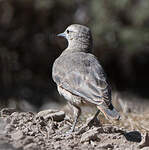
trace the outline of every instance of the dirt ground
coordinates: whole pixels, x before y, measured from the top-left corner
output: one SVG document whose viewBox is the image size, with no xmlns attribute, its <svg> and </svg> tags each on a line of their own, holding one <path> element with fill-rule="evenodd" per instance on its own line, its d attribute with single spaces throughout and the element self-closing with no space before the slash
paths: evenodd
<svg viewBox="0 0 149 150">
<path fill-rule="evenodd" d="M 143 112 L 139 114 L 132 112 L 128 109 L 121 112 L 122 119 L 118 122 L 108 122 L 104 120 L 102 115 L 99 115 L 100 121 L 96 120 L 92 125 L 88 125 L 90 118 L 89 116 L 86 122 L 86 118 L 80 120 L 76 127 L 75 132 L 71 133 L 68 132 L 72 125 L 72 121 L 68 115 L 63 111 L 51 109 L 42 111 L 38 113 L 28 112 L 19 112 L 14 109 L 7 108 L 3 108 L 0 112 L 0 150 L 12 150 L 16 149 L 21 150 L 50 150 L 55 149 L 62 150 L 72 150 L 70 149 L 79 150 L 102 150 L 106 149 L 111 150 L 136 150 L 138 149 L 149 150 L 149 135 L 148 137 L 149 127 L 148 125 L 149 121 L 149 113 L 145 113 Z"/>
</svg>

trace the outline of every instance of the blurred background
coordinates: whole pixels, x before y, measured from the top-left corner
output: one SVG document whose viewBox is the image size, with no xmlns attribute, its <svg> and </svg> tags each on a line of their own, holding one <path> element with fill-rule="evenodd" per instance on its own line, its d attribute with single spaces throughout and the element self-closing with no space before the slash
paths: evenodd
<svg viewBox="0 0 149 150">
<path fill-rule="evenodd" d="M 113 91 L 115 91 L 121 94 L 126 93 L 132 94 L 138 97 L 148 99 L 149 97 L 149 16 L 149 1 L 145 0 L 93 0 L 76 0 L 72 1 L 68 0 L 0 0 L 0 107 L 15 107 L 24 110 L 31 110 L 36 111 L 47 108 L 52 108 L 63 103 L 63 99 L 56 90 L 56 86 L 51 77 L 52 65 L 55 60 L 67 46 L 66 40 L 58 38 L 54 35 L 64 31 L 67 26 L 74 23 L 82 24 L 91 28 L 93 34 L 94 44 L 94 53 L 100 61 L 111 83 Z"/>
</svg>

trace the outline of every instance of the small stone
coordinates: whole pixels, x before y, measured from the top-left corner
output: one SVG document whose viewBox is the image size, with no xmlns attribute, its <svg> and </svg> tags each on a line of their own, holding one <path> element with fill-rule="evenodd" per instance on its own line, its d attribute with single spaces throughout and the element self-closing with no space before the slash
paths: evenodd
<svg viewBox="0 0 149 150">
<path fill-rule="evenodd" d="M 141 142 L 142 139 L 141 134 L 140 132 L 136 131 L 132 131 L 124 133 L 125 138 L 129 141 L 136 142 Z"/>
<path fill-rule="evenodd" d="M 47 119 L 52 119 L 54 121 L 63 121 L 65 117 L 65 113 L 62 111 L 51 109 L 47 110 L 41 111 L 37 114 L 37 117 L 41 117 L 41 115 L 44 119 L 49 120 Z"/>
<path fill-rule="evenodd" d="M 16 128 L 11 124 L 7 124 L 5 128 L 6 133 L 8 133 L 14 130 Z"/>
<path fill-rule="evenodd" d="M 57 135 L 53 138 L 57 141 L 59 141 L 63 139 L 64 138 L 60 135 Z"/>
<path fill-rule="evenodd" d="M 3 108 L 0 112 L 0 116 L 4 117 L 7 116 L 11 115 L 13 112 L 16 112 L 16 109 L 12 108 Z"/>
<path fill-rule="evenodd" d="M 32 136 L 30 136 L 26 137 L 23 141 L 23 145 L 25 145 L 29 144 L 33 142 L 33 140 Z"/>
<path fill-rule="evenodd" d="M 13 112 L 10 117 L 13 118 L 17 118 L 19 116 L 19 112 Z"/>
<path fill-rule="evenodd" d="M 111 144 L 109 144 L 105 143 L 107 144 L 104 143 L 100 145 L 99 144 L 99 148 L 108 149 L 113 149 L 115 147 Z"/>
<path fill-rule="evenodd" d="M 18 140 L 23 138 L 24 137 L 23 132 L 19 130 L 19 131 L 16 132 L 11 134 L 11 137 L 12 139 L 17 141 Z"/>
<path fill-rule="evenodd" d="M 68 140 L 69 139 L 73 139 L 73 135 L 71 134 L 69 134 L 64 138 Z"/>
<path fill-rule="evenodd" d="M 112 139 L 117 139 L 117 136 L 113 136 Z"/>
<path fill-rule="evenodd" d="M 37 150 L 38 148 L 37 144 L 35 143 L 31 143 L 29 144 L 25 146 L 24 145 L 24 150 Z"/>
<path fill-rule="evenodd" d="M 19 141 L 13 141 L 12 146 L 13 144 L 13 147 L 17 149 L 21 149 L 22 145 L 23 147 L 21 140 L 17 140 Z"/>
<path fill-rule="evenodd" d="M 91 140 L 95 141 L 93 140 L 99 140 L 99 138 L 97 136 L 98 132 L 98 128 L 94 128 L 96 129 L 92 129 L 82 134 L 81 138 L 81 142 L 86 142 Z"/>
<path fill-rule="evenodd" d="M 58 142 L 55 142 L 54 145 L 54 149 L 60 149 L 61 148 L 59 140 Z"/>
<path fill-rule="evenodd" d="M 91 141 L 90 143 L 93 147 L 97 146 L 97 143 L 95 141 Z"/>
</svg>

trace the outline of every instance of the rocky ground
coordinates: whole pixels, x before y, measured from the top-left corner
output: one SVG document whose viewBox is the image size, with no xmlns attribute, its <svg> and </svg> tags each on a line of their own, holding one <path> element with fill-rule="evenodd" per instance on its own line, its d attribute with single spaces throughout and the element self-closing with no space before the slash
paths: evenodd
<svg viewBox="0 0 149 150">
<path fill-rule="evenodd" d="M 63 111 L 53 110 L 52 109 L 48 110 L 40 111 L 39 113 L 25 112 L 19 112 L 14 109 L 5 108 L 0 111 L 0 150 L 12 150 L 16 149 L 21 150 L 49 150 L 56 149 L 61 150 L 59 149 L 72 150 L 70 149 L 78 150 L 85 149 L 94 150 L 99 149 L 97 150 L 103 149 L 113 150 L 111 149 L 118 150 L 134 150 L 141 149 L 145 150 L 149 149 L 149 138 L 147 128 L 143 130 L 139 130 L 135 129 L 127 128 L 124 123 L 117 123 L 102 123 L 97 120 L 91 125 L 88 125 L 90 118 L 85 121 L 79 121 L 76 128 L 75 132 L 71 134 L 68 132 L 72 124 L 72 120 Z M 128 119 L 132 118 L 127 116 Z M 149 117 L 145 118 L 149 120 Z M 122 122 L 124 117 L 122 117 Z"/>
</svg>

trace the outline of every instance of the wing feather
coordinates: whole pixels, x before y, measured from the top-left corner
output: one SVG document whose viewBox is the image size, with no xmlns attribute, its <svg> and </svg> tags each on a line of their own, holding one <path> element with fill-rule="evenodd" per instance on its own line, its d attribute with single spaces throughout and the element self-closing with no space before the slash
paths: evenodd
<svg viewBox="0 0 149 150">
<path fill-rule="evenodd" d="M 77 60 L 78 56 L 74 57 L 73 55 L 74 60 L 70 59 L 71 62 L 67 62 L 67 64 L 63 64 L 64 70 L 64 71 L 56 69 L 55 69 L 53 74 L 53 78 L 56 83 L 63 88 L 76 95 L 81 97 L 86 100 L 97 105 L 99 105 L 104 102 L 108 105 L 112 104 L 111 103 L 111 91 L 108 83 L 107 83 L 105 74 L 101 66 L 95 57 L 91 54 L 88 54 Z M 71 68 L 69 67 L 73 68 L 67 70 L 67 68 Z M 73 66 L 68 66 L 70 64 Z M 71 58 L 71 57 L 72 56 L 68 57 Z M 61 65 L 60 62 L 59 65 Z M 79 66 L 77 65 L 78 63 L 79 65 Z M 73 61 L 73 65 L 72 63 Z"/>
</svg>

